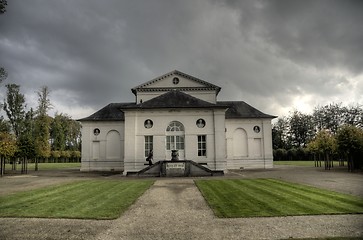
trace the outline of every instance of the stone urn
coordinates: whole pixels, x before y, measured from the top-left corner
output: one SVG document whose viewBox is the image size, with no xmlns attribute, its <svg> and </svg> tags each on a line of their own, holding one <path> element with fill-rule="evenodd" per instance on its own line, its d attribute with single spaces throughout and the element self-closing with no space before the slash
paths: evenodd
<svg viewBox="0 0 363 240">
<path fill-rule="evenodd" d="M 172 150 L 171 153 L 171 161 L 178 161 L 179 159 L 179 155 L 178 150 Z"/>
</svg>

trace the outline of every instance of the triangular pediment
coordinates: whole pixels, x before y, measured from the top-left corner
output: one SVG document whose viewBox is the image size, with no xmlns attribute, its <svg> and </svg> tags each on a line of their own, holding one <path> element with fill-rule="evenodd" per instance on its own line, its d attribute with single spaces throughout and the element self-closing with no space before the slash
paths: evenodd
<svg viewBox="0 0 363 240">
<path fill-rule="evenodd" d="M 211 90 L 215 91 L 217 95 L 221 88 L 215 85 L 200 79 L 181 72 L 176 70 L 173 71 L 153 79 L 147 82 L 133 88 L 132 91 L 135 95 L 138 92 L 160 91 L 177 90 L 192 90 L 196 91 Z"/>
</svg>

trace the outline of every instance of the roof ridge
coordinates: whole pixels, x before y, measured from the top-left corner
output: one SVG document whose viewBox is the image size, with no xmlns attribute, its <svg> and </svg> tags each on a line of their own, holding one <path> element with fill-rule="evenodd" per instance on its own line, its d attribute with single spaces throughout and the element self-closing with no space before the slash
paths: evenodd
<svg viewBox="0 0 363 240">
<path fill-rule="evenodd" d="M 183 92 L 175 89 L 158 96 L 151 99 L 135 105 L 126 106 L 126 107 L 121 109 L 146 109 L 167 108 L 222 108 L 226 106 L 219 104 L 212 103 L 198 98 Z"/>
</svg>

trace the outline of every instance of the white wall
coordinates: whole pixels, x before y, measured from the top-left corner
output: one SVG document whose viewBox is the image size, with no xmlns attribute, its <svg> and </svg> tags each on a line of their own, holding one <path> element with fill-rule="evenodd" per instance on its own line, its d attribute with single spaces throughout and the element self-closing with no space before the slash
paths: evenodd
<svg viewBox="0 0 363 240">
<path fill-rule="evenodd" d="M 225 119 L 224 110 L 182 110 L 134 111 L 125 112 L 126 122 L 82 122 L 82 160 L 81 171 L 124 171 L 136 171 L 144 168 L 145 159 L 144 152 L 144 136 L 151 135 L 154 139 L 154 161 L 163 160 L 172 158 L 166 152 L 166 128 L 171 121 L 179 121 L 185 126 L 185 159 L 208 164 L 209 169 L 218 170 L 248 168 L 273 168 L 271 123 L 269 119 L 264 120 L 248 119 Z M 207 156 L 198 156 L 197 147 L 197 135 L 206 135 L 207 145 Z M 198 128 L 195 123 L 200 117 L 206 121 L 205 128 Z M 148 129 L 143 126 L 146 119 L 151 119 L 154 124 L 152 128 Z M 95 128 L 100 128 L 100 133 L 97 137 L 92 133 Z M 260 133 L 253 132 L 254 126 L 260 126 Z"/>
<path fill-rule="evenodd" d="M 227 159 L 227 168 L 230 169 L 253 168 L 273 168 L 272 144 L 271 121 L 270 119 L 226 119 L 226 137 Z M 260 132 L 255 132 L 253 128 L 256 126 L 260 127 Z"/>
<path fill-rule="evenodd" d="M 125 175 L 127 171 L 137 171 L 142 169 L 146 163 L 144 153 L 144 136 L 153 136 L 154 142 L 153 153 L 154 161 L 165 160 L 171 159 L 171 156 L 167 154 L 166 147 L 166 129 L 170 122 L 174 121 L 178 121 L 184 125 L 185 131 L 185 150 L 184 159 L 191 160 L 198 162 L 208 163 L 208 166 L 212 169 L 224 169 L 225 161 L 225 135 L 224 110 L 174 110 L 170 109 L 166 110 L 145 111 L 129 110 L 125 111 L 125 157 L 124 161 L 125 165 Z M 207 156 L 198 156 L 197 145 L 197 135 L 206 135 L 207 139 Z M 206 124 L 204 128 L 197 128 L 196 123 L 199 118 L 205 119 Z M 144 122 L 148 119 L 153 120 L 153 127 L 148 129 L 144 127 Z"/>
<path fill-rule="evenodd" d="M 82 122 L 82 152 L 81 171 L 123 171 L 124 142 L 124 123 L 119 121 L 115 122 Z M 93 132 L 95 128 L 100 129 L 100 134 L 96 136 Z"/>
</svg>

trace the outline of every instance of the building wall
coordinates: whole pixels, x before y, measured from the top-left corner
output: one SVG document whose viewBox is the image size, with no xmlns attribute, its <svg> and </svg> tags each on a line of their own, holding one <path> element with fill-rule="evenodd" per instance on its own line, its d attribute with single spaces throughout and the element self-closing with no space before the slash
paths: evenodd
<svg viewBox="0 0 363 240">
<path fill-rule="evenodd" d="M 170 122 L 177 121 L 184 125 L 185 146 L 184 153 L 180 152 L 180 159 L 194 160 L 195 162 L 207 163 L 209 168 L 214 169 L 223 170 L 225 166 L 225 133 L 224 128 L 225 124 L 224 119 L 225 119 L 224 110 L 176 110 L 170 109 L 168 110 L 142 111 L 130 110 L 125 111 L 125 160 L 124 158 L 125 175 L 127 171 L 137 171 L 143 169 L 146 157 L 144 149 L 145 147 L 145 136 L 153 136 L 153 153 L 154 161 L 165 160 L 171 159 L 170 153 L 166 149 L 166 129 Z M 198 156 L 198 144 L 197 135 L 206 135 L 207 149 L 206 156 Z M 198 128 L 196 124 L 198 119 L 204 119 L 205 123 L 205 128 Z M 153 122 L 153 128 L 144 128 L 144 122 L 149 119 Z"/>
<path fill-rule="evenodd" d="M 166 152 L 166 128 L 171 121 L 178 121 L 184 125 L 185 146 L 184 153 L 180 158 L 207 164 L 209 168 L 215 170 L 259 168 L 273 168 L 271 125 L 271 121 L 262 119 L 225 119 L 224 110 L 160 110 L 158 111 L 126 111 L 125 116 L 126 121 L 108 122 L 82 122 L 82 158 L 81 171 L 124 171 L 124 175 L 129 171 L 138 171 L 145 167 L 145 136 L 153 136 L 153 143 L 154 161 L 171 159 L 170 152 Z M 205 135 L 207 144 L 206 156 L 198 156 L 197 148 L 198 144 L 197 135 Z M 205 128 L 197 128 L 196 121 L 201 118 L 206 122 Z M 153 120 L 153 128 L 144 128 L 144 122 L 148 119 Z M 100 131 L 99 136 L 93 133 L 97 127 Z M 261 129 L 258 133 L 253 130 L 256 125 Z"/>
<path fill-rule="evenodd" d="M 123 171 L 124 142 L 124 122 L 82 122 L 82 152 L 81 171 Z M 94 131 L 95 129 L 99 129 L 99 134 L 95 136 Z"/>
<path fill-rule="evenodd" d="M 271 119 L 226 119 L 226 149 L 227 167 L 228 169 L 259 168 L 273 168 L 272 142 Z M 253 131 L 256 126 L 259 128 L 259 132 Z"/>
</svg>

